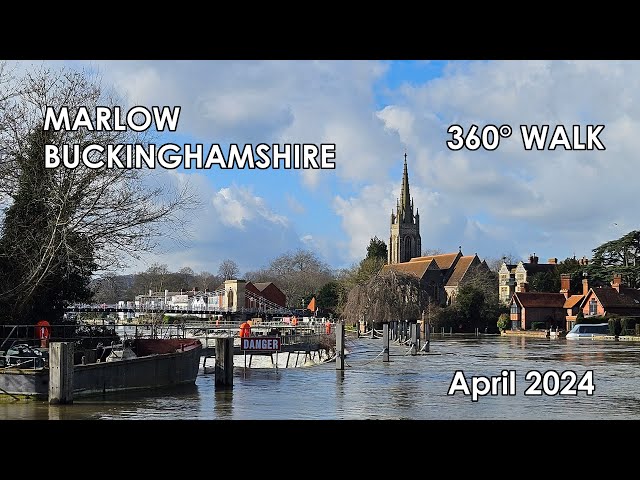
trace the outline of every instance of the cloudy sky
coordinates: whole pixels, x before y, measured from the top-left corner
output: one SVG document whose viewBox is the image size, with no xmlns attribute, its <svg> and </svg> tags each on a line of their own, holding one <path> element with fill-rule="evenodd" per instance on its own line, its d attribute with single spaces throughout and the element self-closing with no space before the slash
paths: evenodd
<svg viewBox="0 0 640 480">
<path fill-rule="evenodd" d="M 491 259 L 510 253 L 523 259 L 534 252 L 542 259 L 590 256 L 592 248 L 639 227 L 640 211 L 637 207 L 640 135 L 633 131 L 640 119 L 640 62 L 558 61 L 65 61 L 66 66 L 95 70 L 133 105 L 182 106 L 178 131 L 161 138 L 158 143 L 251 144 L 262 143 L 336 143 L 336 170 L 223 170 L 166 172 L 173 182 L 188 179 L 197 187 L 205 206 L 194 214 L 188 242 L 181 245 L 165 242 L 162 252 L 146 261 L 166 263 L 173 271 L 185 266 L 215 272 L 223 259 L 235 259 L 242 272 L 266 266 L 272 258 L 300 247 L 311 249 L 334 268 L 348 266 L 364 257 L 369 239 L 375 236 L 388 241 L 390 212 L 399 196 L 404 152 L 407 153 L 411 193 L 421 214 L 422 249 L 457 250 Z M 564 125 L 571 135 L 571 126 L 585 125 L 606 125 L 598 137 L 607 150 L 569 151 L 561 147 L 551 151 L 524 150 L 519 125 Z M 454 123 L 464 127 L 509 124 L 514 133 L 494 150 L 449 150 L 447 128 Z"/>
</svg>

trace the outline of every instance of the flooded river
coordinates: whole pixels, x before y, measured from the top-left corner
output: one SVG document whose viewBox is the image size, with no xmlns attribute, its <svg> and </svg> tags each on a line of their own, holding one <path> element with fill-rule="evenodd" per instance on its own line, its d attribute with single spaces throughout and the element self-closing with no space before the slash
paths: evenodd
<svg viewBox="0 0 640 480">
<path fill-rule="evenodd" d="M 0 403 L 0 419 L 148 419 L 219 420 L 234 419 L 269 420 L 446 419 L 474 420 L 479 419 L 592 419 L 640 419 L 640 342 L 621 342 L 590 340 L 543 339 L 519 337 L 445 335 L 431 337 L 430 352 L 411 357 L 408 346 L 391 343 L 389 363 L 382 361 L 382 339 L 349 339 L 345 371 L 335 371 L 335 362 L 294 368 L 235 368 L 233 389 L 215 391 L 213 374 L 200 373 L 194 386 L 152 392 L 115 394 L 105 397 L 77 398 L 72 406 L 49 406 L 47 402 Z M 489 377 L 496 377 L 492 394 Z"/>
</svg>

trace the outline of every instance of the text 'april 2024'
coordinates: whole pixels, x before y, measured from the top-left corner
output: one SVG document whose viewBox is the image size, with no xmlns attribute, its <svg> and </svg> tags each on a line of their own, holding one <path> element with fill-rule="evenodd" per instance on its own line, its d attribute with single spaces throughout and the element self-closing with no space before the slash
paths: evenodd
<svg viewBox="0 0 640 480">
<path fill-rule="evenodd" d="M 541 124 L 539 125 L 519 125 L 520 139 L 524 150 L 559 150 L 582 151 L 607 150 L 600 136 L 606 125 L 553 125 Z M 473 151 L 481 149 L 491 151 L 497 149 L 503 140 L 517 136 L 512 134 L 514 130 L 508 123 L 498 126 L 489 124 L 482 127 L 473 124 L 467 129 L 460 125 L 454 124 L 448 127 L 447 132 L 452 136 L 446 143 L 449 150 L 456 151 L 464 149 Z"/>
</svg>

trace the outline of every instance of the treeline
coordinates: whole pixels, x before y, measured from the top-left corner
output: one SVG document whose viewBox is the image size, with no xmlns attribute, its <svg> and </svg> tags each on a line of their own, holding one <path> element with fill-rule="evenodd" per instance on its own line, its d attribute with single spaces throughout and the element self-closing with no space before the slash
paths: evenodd
<svg viewBox="0 0 640 480">
<path fill-rule="evenodd" d="M 300 249 L 282 254 L 276 257 L 263 267 L 242 273 L 234 260 L 228 259 L 221 263 L 216 273 L 205 271 L 195 272 L 193 268 L 185 267 L 176 272 L 171 272 L 166 264 L 154 264 L 146 270 L 128 275 L 104 275 L 92 281 L 90 286 L 93 293 L 92 301 L 100 303 L 114 303 L 120 300 L 134 300 L 135 296 L 153 291 L 196 291 L 214 290 L 221 286 L 226 279 L 242 279 L 256 283 L 263 282 L 274 282 L 286 295 L 288 307 L 305 309 L 312 298 L 316 297 L 316 304 L 323 315 L 340 315 L 343 311 L 349 291 L 357 285 L 362 285 L 379 272 L 386 261 L 386 244 L 376 237 L 371 240 L 365 259 L 345 269 L 333 269 L 312 251 Z"/>
</svg>

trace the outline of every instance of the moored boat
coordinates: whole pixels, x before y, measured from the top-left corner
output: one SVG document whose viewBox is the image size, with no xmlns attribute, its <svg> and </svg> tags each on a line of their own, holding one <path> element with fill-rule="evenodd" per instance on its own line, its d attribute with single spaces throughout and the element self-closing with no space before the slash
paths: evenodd
<svg viewBox="0 0 640 480">
<path fill-rule="evenodd" d="M 167 339 L 146 339 L 136 338 L 124 345 L 84 350 L 80 363 L 74 365 L 72 379 L 74 397 L 78 396 L 138 389 L 148 389 L 195 383 L 198 371 L 202 345 L 198 339 L 171 338 Z M 23 399 L 48 399 L 49 367 L 48 362 L 31 361 L 30 368 L 24 368 L 29 360 L 28 356 L 24 355 L 17 361 L 13 356 L 5 355 L 4 366 L 0 367 L 0 396 L 10 400 Z M 44 354 L 36 356 L 39 359 L 48 357 Z"/>
</svg>

